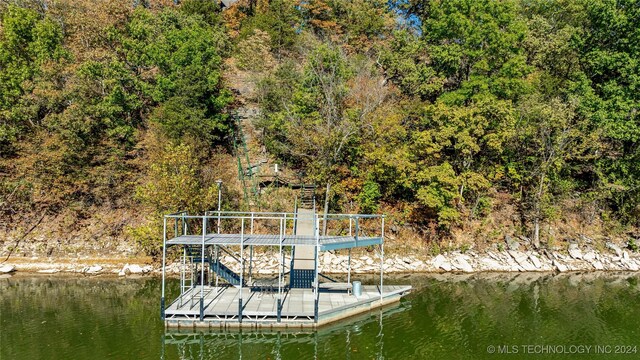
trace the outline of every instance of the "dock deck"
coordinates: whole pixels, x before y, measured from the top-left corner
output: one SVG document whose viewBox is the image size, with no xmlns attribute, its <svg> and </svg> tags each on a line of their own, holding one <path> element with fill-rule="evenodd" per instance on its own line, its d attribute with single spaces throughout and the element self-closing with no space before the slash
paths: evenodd
<svg viewBox="0 0 640 360">
<path fill-rule="evenodd" d="M 200 286 L 184 293 L 168 306 L 165 312 L 167 327 L 215 326 L 224 327 L 313 327 L 383 306 L 397 301 L 410 290 L 411 286 L 393 285 L 385 285 L 381 296 L 378 285 L 367 285 L 362 287 L 362 295 L 358 296 L 345 292 L 319 292 L 318 309 L 318 321 L 314 322 L 314 308 L 315 296 L 312 289 L 292 289 L 282 292 L 282 303 L 280 315 L 278 320 L 277 304 L 279 297 L 277 292 L 253 291 L 249 288 L 222 287 Z M 204 292 L 204 320 L 200 321 L 200 294 Z M 241 293 L 242 295 L 242 320 L 239 320 Z"/>
</svg>

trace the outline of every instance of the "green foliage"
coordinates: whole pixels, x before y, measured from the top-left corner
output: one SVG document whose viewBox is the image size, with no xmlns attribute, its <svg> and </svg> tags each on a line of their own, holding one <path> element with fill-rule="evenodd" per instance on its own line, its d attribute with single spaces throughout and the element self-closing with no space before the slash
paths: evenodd
<svg viewBox="0 0 640 360">
<path fill-rule="evenodd" d="M 296 8 L 296 1 L 292 0 L 274 0 L 269 2 L 267 8 L 262 11 L 258 11 L 254 16 L 246 19 L 241 32 L 241 37 L 244 38 L 251 36 L 255 29 L 261 30 L 269 35 L 270 43 L 270 47 L 277 53 L 292 49 L 297 40 L 296 32 L 297 26 L 301 21 L 299 12 Z"/>
<path fill-rule="evenodd" d="M 152 160 L 142 184 L 136 188 L 135 197 L 145 206 L 152 210 L 150 220 L 145 224 L 129 229 L 130 234 L 138 244 L 141 250 L 147 253 L 156 254 L 161 244 L 161 223 L 157 220 L 165 214 L 178 211 L 186 211 L 193 214 L 200 214 L 211 209 L 212 204 L 217 203 L 218 188 L 216 183 L 211 178 L 207 179 L 200 172 L 202 165 L 198 156 L 191 146 L 184 144 L 168 145 L 158 150 L 157 157 Z"/>
<path fill-rule="evenodd" d="M 360 192 L 357 197 L 360 209 L 360 212 L 368 214 L 375 213 L 378 208 L 378 202 L 381 196 L 380 189 L 378 184 L 372 181 L 368 181 L 363 184 L 361 192 Z"/>
<path fill-rule="evenodd" d="M 400 83 L 405 93 L 427 100 L 433 100 L 444 94 L 449 102 L 459 103 L 474 96 L 483 96 L 487 94 L 510 99 L 515 98 L 526 89 L 524 78 L 530 71 L 522 50 L 522 43 L 525 37 L 527 28 L 523 21 L 518 17 L 516 3 L 512 1 L 489 1 L 455 0 L 457 1 L 435 1 L 424 4 L 424 10 L 421 14 L 421 32 L 419 36 L 407 31 L 403 31 L 397 34 L 398 42 L 393 43 L 389 51 L 385 53 L 384 62 L 392 77 Z"/>
<path fill-rule="evenodd" d="M 94 206 L 125 207 L 138 200 L 153 216 L 180 209 L 207 210 L 213 185 L 202 169 L 217 151 L 228 151 L 232 125 L 227 115 L 234 99 L 222 80 L 241 81 L 223 63 L 231 55 L 239 68 L 260 73 L 255 99 L 261 108 L 255 125 L 262 132 L 258 139 L 271 156 L 326 189 L 326 204 L 343 211 L 356 204 L 362 212 L 402 211 L 404 220 L 434 237 L 444 235 L 471 219 L 488 215 L 496 206 L 508 203 L 517 232 L 532 230 L 589 206 L 590 221 L 599 220 L 612 232 L 640 222 L 640 33 L 636 30 L 640 12 L 638 0 L 569 0 L 446 1 L 284 0 L 243 2 L 220 13 L 215 1 L 189 0 L 175 6 L 129 7 L 116 2 L 62 1 L 40 10 L 0 3 L 0 200 L 11 207 L 3 215 L 16 217 L 30 209 L 90 208 Z M 149 225 L 129 230 L 146 252 L 157 250 L 158 229 L 149 217 Z"/>
<path fill-rule="evenodd" d="M 34 123 L 34 119 L 29 119 L 28 115 L 23 113 L 24 107 L 20 104 L 21 98 L 29 93 L 33 88 L 32 79 L 40 74 L 46 62 L 60 60 L 65 57 L 66 53 L 62 47 L 62 31 L 59 25 L 48 17 L 42 18 L 33 10 L 18 7 L 11 5 L 1 15 L 2 25 L 0 36 L 0 156 L 12 155 L 15 151 L 15 144 L 22 133 Z"/>
</svg>

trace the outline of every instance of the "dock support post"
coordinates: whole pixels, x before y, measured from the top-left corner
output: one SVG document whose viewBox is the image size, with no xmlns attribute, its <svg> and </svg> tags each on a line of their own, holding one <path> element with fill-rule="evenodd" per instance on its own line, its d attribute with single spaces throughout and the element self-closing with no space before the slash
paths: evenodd
<svg viewBox="0 0 640 360">
<path fill-rule="evenodd" d="M 244 244 L 245 219 L 245 218 L 242 216 L 241 225 L 240 248 L 240 274 L 239 293 L 239 297 L 238 301 L 239 305 L 238 314 L 238 319 L 239 323 L 242 323 L 242 305 L 243 301 L 242 299 L 243 293 L 244 271 L 244 254 L 243 256 Z"/>
<path fill-rule="evenodd" d="M 248 247 L 250 248 L 249 261 L 249 268 L 248 272 L 249 284 L 251 284 L 253 280 L 252 281 L 253 261 L 253 244 Z M 252 211 L 251 216 L 250 234 L 253 235 L 254 231 L 254 214 Z"/>
<path fill-rule="evenodd" d="M 351 283 L 351 262 L 352 250 L 350 247 L 348 250 L 348 275 L 347 282 L 350 283 Z"/>
<path fill-rule="evenodd" d="M 316 223 L 315 235 L 316 241 L 315 256 L 315 263 L 314 270 L 315 274 L 314 284 L 315 290 L 314 313 L 314 322 L 318 324 L 319 288 L 319 271 L 318 267 L 319 263 L 319 253 L 320 249 L 319 240 L 319 220 L 317 214 L 313 213 L 316 219 L 315 223 Z M 325 230 L 326 228 L 326 221 L 325 223 Z"/>
<path fill-rule="evenodd" d="M 281 322 L 281 312 L 282 306 L 281 299 L 277 299 L 277 321 L 278 323 Z"/>
<path fill-rule="evenodd" d="M 165 216 L 163 219 L 163 246 L 162 269 L 162 286 L 161 284 L 162 289 L 161 300 L 161 319 L 164 320 L 165 318 L 165 275 L 166 253 L 166 241 L 167 235 L 166 237 L 167 225 L 167 219 Z"/>
<path fill-rule="evenodd" d="M 278 300 L 279 302 L 282 297 L 282 289 L 283 269 L 282 246 L 283 241 L 284 237 L 283 232 L 283 218 L 280 218 L 279 229 L 279 238 L 278 240 L 279 244 L 278 267 Z"/>
<path fill-rule="evenodd" d="M 380 247 L 381 249 L 381 258 L 380 279 L 380 300 L 382 303 L 383 299 L 383 277 L 384 255 L 384 246 L 385 224 L 385 219 L 384 215 L 382 215 L 381 222 L 381 243 Z"/>
<path fill-rule="evenodd" d="M 318 298 L 315 299 L 314 308 L 314 323 L 318 323 L 318 315 L 319 311 L 318 306 L 319 308 L 318 299 Z"/>
<path fill-rule="evenodd" d="M 355 219 L 355 245 L 357 248 L 358 244 L 359 228 L 359 217 L 356 216 Z"/>
<path fill-rule="evenodd" d="M 204 277 L 204 273 L 205 241 L 206 234 L 207 220 L 206 216 L 203 216 L 202 225 L 202 232 L 201 255 L 201 264 L 200 285 L 201 289 L 200 294 L 200 321 L 203 321 L 204 317 L 204 282 L 205 284 Z"/>
</svg>

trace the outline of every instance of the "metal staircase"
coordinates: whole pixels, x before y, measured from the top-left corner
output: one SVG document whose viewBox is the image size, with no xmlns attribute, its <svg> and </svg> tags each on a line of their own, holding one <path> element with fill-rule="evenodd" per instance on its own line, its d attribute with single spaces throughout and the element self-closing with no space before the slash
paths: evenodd
<svg viewBox="0 0 640 360">
<path fill-rule="evenodd" d="M 238 287 L 240 286 L 240 275 L 234 272 L 222 263 L 219 261 L 212 261 L 211 264 L 211 270 L 215 272 L 219 277 L 227 282 L 232 285 Z"/>
<path fill-rule="evenodd" d="M 236 273 L 220 261 L 220 259 L 213 259 L 211 251 L 205 252 L 204 262 L 202 258 L 201 246 L 187 246 L 185 249 L 185 255 L 192 261 L 188 262 L 197 268 L 191 269 L 192 275 L 182 281 L 184 287 L 192 287 L 196 284 L 198 284 L 199 273 L 197 269 L 198 264 L 205 263 L 210 272 L 206 274 L 207 278 L 211 279 L 211 272 L 215 273 L 219 278 L 236 287 L 240 287 L 240 275 Z M 240 261 L 236 256 L 227 249 L 219 245 L 219 249 L 227 253 L 237 260 Z M 246 285 L 246 281 L 243 281 L 244 285 Z"/>
<path fill-rule="evenodd" d="M 300 206 L 301 208 L 312 209 L 314 208 L 315 194 L 315 190 L 316 186 L 312 184 L 302 184 L 300 190 L 301 188 Z"/>
<path fill-rule="evenodd" d="M 259 192 L 257 180 L 257 170 L 259 165 L 252 165 L 250 161 L 249 154 L 239 115 L 236 113 L 233 114 L 235 126 L 232 128 L 234 149 L 237 160 L 238 173 L 239 179 L 242 184 L 245 203 L 250 206 L 256 203 Z"/>
</svg>

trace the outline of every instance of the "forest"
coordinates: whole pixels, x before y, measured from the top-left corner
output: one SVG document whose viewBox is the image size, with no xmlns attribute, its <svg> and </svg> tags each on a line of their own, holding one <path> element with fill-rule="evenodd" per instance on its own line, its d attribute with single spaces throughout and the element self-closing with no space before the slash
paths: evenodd
<svg viewBox="0 0 640 360">
<path fill-rule="evenodd" d="M 83 241 L 108 246 L 127 241 L 140 252 L 153 255 L 161 244 L 161 214 L 182 210 L 198 213 L 217 207 L 217 178 L 225 183 L 223 209 L 234 210 L 248 207 L 239 184 L 234 137 L 240 129 L 234 115 L 241 107 L 256 109 L 248 125 L 253 131 L 251 150 L 316 185 L 317 202 L 332 212 L 385 213 L 389 218 L 389 236 L 396 244 L 418 245 L 431 254 L 454 249 L 484 248 L 504 242 L 505 236 L 519 236 L 538 248 L 558 248 L 570 240 L 597 242 L 616 237 L 638 250 L 633 239 L 640 235 L 640 0 L 241 0 L 227 8 L 214 0 L 2 0 L 0 6 L 0 243 L 5 250 L 24 242 L 42 242 L 38 250 L 64 252 Z M 238 81 L 251 92 L 238 91 Z"/>
</svg>

